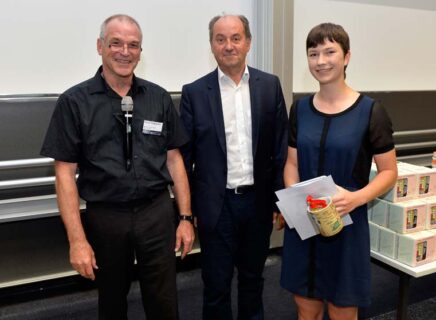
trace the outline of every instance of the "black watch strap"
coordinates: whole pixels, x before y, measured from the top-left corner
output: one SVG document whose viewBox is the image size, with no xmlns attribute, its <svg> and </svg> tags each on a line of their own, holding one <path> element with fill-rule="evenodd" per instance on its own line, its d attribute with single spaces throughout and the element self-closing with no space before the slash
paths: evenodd
<svg viewBox="0 0 436 320">
<path fill-rule="evenodd" d="M 179 221 L 185 220 L 190 222 L 193 223 L 194 221 L 194 217 L 191 215 L 181 215 L 183 214 L 179 215 Z"/>
</svg>

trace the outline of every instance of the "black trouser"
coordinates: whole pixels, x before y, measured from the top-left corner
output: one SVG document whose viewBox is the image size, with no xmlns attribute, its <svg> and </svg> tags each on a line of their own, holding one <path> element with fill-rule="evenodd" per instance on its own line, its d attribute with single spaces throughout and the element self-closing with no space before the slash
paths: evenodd
<svg viewBox="0 0 436 320">
<path fill-rule="evenodd" d="M 127 319 L 127 296 L 133 276 L 134 260 L 137 259 L 138 274 L 144 309 L 148 320 L 155 319 L 178 319 L 175 262 L 175 231 L 174 206 L 166 190 L 152 201 L 137 201 L 126 203 L 88 203 L 86 212 L 83 216 L 83 222 L 88 239 L 95 253 L 98 270 L 96 270 L 96 280 L 99 296 L 99 319 Z"/>
<path fill-rule="evenodd" d="M 256 215 L 255 196 L 254 191 L 246 194 L 238 195 L 228 190 L 225 197 L 224 204 L 217 226 L 212 232 L 199 232 L 201 248 L 202 270 L 202 276 L 204 284 L 203 303 L 203 320 L 228 320 L 233 319 L 231 307 L 231 285 L 235 266 L 238 271 L 238 319 L 264 319 L 262 296 L 264 279 L 262 275 L 266 258 L 268 253 L 270 236 L 272 229 L 272 214 L 267 220 L 261 219 Z"/>
</svg>

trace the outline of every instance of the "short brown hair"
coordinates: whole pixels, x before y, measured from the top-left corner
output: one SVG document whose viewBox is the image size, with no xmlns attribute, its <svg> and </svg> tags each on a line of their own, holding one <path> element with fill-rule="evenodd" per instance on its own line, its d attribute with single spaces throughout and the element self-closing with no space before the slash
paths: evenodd
<svg viewBox="0 0 436 320">
<path fill-rule="evenodd" d="M 332 42 L 337 42 L 341 47 L 344 53 L 344 55 L 347 54 L 350 49 L 350 42 L 349 37 L 347 33 L 342 26 L 336 24 L 330 23 L 322 23 L 312 28 L 307 37 L 306 42 L 306 53 L 309 48 L 313 48 L 320 44 L 324 43 L 326 39 Z"/>
<path fill-rule="evenodd" d="M 251 40 L 252 36 L 251 33 L 248 19 L 243 15 L 234 15 L 240 19 L 243 25 L 244 29 L 245 36 L 246 38 Z M 213 36 L 213 28 L 216 22 L 221 18 L 228 16 L 233 16 L 231 15 L 224 14 L 222 15 L 218 15 L 212 18 L 209 23 L 209 41 L 212 42 Z"/>
</svg>

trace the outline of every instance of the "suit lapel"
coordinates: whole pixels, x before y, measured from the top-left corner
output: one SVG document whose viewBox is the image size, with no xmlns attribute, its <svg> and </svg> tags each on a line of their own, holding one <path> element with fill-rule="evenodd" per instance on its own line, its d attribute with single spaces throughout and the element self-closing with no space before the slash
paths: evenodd
<svg viewBox="0 0 436 320">
<path fill-rule="evenodd" d="M 261 91 L 259 86 L 260 82 L 259 76 L 255 69 L 249 67 L 249 72 L 250 76 L 249 80 L 250 100 L 251 108 L 252 130 L 252 142 L 253 158 L 254 158 L 257 150 L 258 140 L 260 128 L 261 106 L 261 101 L 260 97 Z"/>
<path fill-rule="evenodd" d="M 220 90 L 218 80 L 218 74 L 217 69 L 211 73 L 207 80 L 209 105 L 211 109 L 211 112 L 215 126 L 220 146 L 225 154 L 226 152 L 226 147 L 225 132 L 223 114 L 221 99 Z"/>
</svg>

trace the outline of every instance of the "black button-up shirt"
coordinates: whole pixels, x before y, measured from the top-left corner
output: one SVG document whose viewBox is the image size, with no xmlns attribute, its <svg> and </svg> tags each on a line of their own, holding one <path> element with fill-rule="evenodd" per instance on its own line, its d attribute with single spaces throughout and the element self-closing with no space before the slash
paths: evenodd
<svg viewBox="0 0 436 320">
<path fill-rule="evenodd" d="M 132 123 L 132 168 L 127 172 L 124 150 L 125 130 L 125 118 L 121 110 L 121 97 L 108 86 L 102 76 L 100 68 L 94 77 L 69 89 L 59 97 L 41 151 L 41 155 L 65 162 L 78 163 L 79 175 L 77 182 L 80 197 L 87 201 L 123 202 L 153 197 L 164 190 L 172 181 L 166 166 L 167 150 L 178 148 L 188 141 L 169 94 L 162 88 L 148 81 L 134 77 L 129 95 L 133 98 L 134 105 Z M 144 127 L 144 121 L 152 121 L 163 125 L 160 133 L 150 134 Z"/>
</svg>

